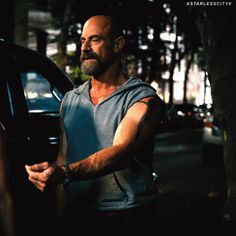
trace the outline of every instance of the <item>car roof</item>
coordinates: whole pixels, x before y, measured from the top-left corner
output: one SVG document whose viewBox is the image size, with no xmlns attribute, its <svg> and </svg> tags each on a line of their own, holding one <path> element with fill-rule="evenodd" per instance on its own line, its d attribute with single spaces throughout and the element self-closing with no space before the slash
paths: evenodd
<svg viewBox="0 0 236 236">
<path fill-rule="evenodd" d="M 69 90 L 70 90 L 74 87 L 72 80 L 50 59 L 46 56 L 34 50 L 24 46 L 17 44 L 6 42 L 2 40 L 0 40 L 0 48 L 1 52 L 4 51 L 4 54 L 12 57 L 17 68 L 18 68 L 23 72 L 24 70 L 29 71 L 29 69 L 40 71 L 42 75 L 46 77 L 48 79 L 50 83 L 56 87 L 64 94 Z"/>
</svg>

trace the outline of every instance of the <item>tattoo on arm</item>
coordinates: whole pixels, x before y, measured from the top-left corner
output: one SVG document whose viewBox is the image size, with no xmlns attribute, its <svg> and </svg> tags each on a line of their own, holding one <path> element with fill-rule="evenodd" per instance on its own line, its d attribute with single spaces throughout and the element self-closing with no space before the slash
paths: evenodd
<svg viewBox="0 0 236 236">
<path fill-rule="evenodd" d="M 139 103 L 143 103 L 147 105 L 147 109 L 140 121 L 138 127 L 137 132 L 134 139 L 134 142 L 138 139 L 143 129 L 143 128 L 147 122 L 148 121 L 149 121 L 153 110 L 155 109 L 156 100 L 155 99 L 151 99 L 147 101 L 138 101 Z"/>
</svg>

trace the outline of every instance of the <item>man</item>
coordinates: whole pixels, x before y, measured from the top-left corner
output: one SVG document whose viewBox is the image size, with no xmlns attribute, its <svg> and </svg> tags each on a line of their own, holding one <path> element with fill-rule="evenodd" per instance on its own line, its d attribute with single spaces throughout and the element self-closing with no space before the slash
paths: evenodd
<svg viewBox="0 0 236 236">
<path fill-rule="evenodd" d="M 152 173 L 152 154 L 156 132 L 161 119 L 162 102 L 156 94 L 155 90 L 149 85 L 134 77 L 128 78 L 122 73 L 121 64 L 121 54 L 125 45 L 125 40 L 122 29 L 111 17 L 103 15 L 92 16 L 84 25 L 81 37 L 81 63 L 83 72 L 92 78 L 79 87 L 67 93 L 62 101 L 61 110 L 62 131 L 59 152 L 56 166 L 46 162 L 26 167 L 30 180 L 39 190 L 44 191 L 51 186 L 64 187 L 68 203 L 66 211 L 66 218 L 69 223 L 67 230 L 70 230 L 72 225 L 78 224 L 78 231 L 81 232 L 87 220 L 91 223 L 91 227 L 85 227 L 86 234 L 90 229 L 107 233 L 114 231 L 119 232 L 129 232 L 129 230 L 137 229 L 145 223 L 139 221 L 151 213 L 149 207 L 154 203 L 157 196 L 157 190 L 155 180 Z M 58 207 L 63 207 L 61 202 Z"/>
</svg>

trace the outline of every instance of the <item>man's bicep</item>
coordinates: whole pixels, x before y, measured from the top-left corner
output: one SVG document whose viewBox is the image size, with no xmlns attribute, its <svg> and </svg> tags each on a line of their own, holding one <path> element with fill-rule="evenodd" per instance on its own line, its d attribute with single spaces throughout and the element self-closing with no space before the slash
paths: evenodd
<svg viewBox="0 0 236 236">
<path fill-rule="evenodd" d="M 141 144 L 152 138 L 158 126 L 160 113 L 160 108 L 156 99 L 157 98 L 150 97 L 137 102 L 131 107 L 129 109 L 127 113 L 118 127 L 113 141 L 113 145 L 123 145 L 128 148 L 131 148 L 132 150 L 136 149 L 137 145 Z"/>
</svg>

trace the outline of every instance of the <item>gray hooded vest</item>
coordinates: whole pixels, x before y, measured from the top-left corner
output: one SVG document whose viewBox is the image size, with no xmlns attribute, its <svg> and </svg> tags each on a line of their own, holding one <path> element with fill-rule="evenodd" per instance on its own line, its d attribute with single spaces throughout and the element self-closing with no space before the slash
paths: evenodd
<svg viewBox="0 0 236 236">
<path fill-rule="evenodd" d="M 90 81 L 85 82 L 84 84 L 68 92 L 63 99 L 61 116 L 65 131 L 67 140 L 67 164 L 81 160 L 102 149 L 112 145 L 115 132 L 119 124 L 129 108 L 135 103 L 141 99 L 152 96 L 157 96 L 155 90 L 148 84 L 134 77 L 130 77 L 123 85 L 104 100 L 95 106 L 91 101 L 89 95 Z M 147 204 L 156 197 L 157 192 L 152 174 L 152 170 L 146 164 L 148 160 L 152 160 L 152 151 L 153 145 L 147 147 L 147 156 L 135 157 L 131 164 L 124 169 L 115 172 L 95 179 L 84 180 L 71 183 L 68 189 L 69 198 L 72 204 L 78 207 L 80 203 L 83 208 L 87 206 L 95 210 L 118 210 L 131 208 Z"/>
</svg>

